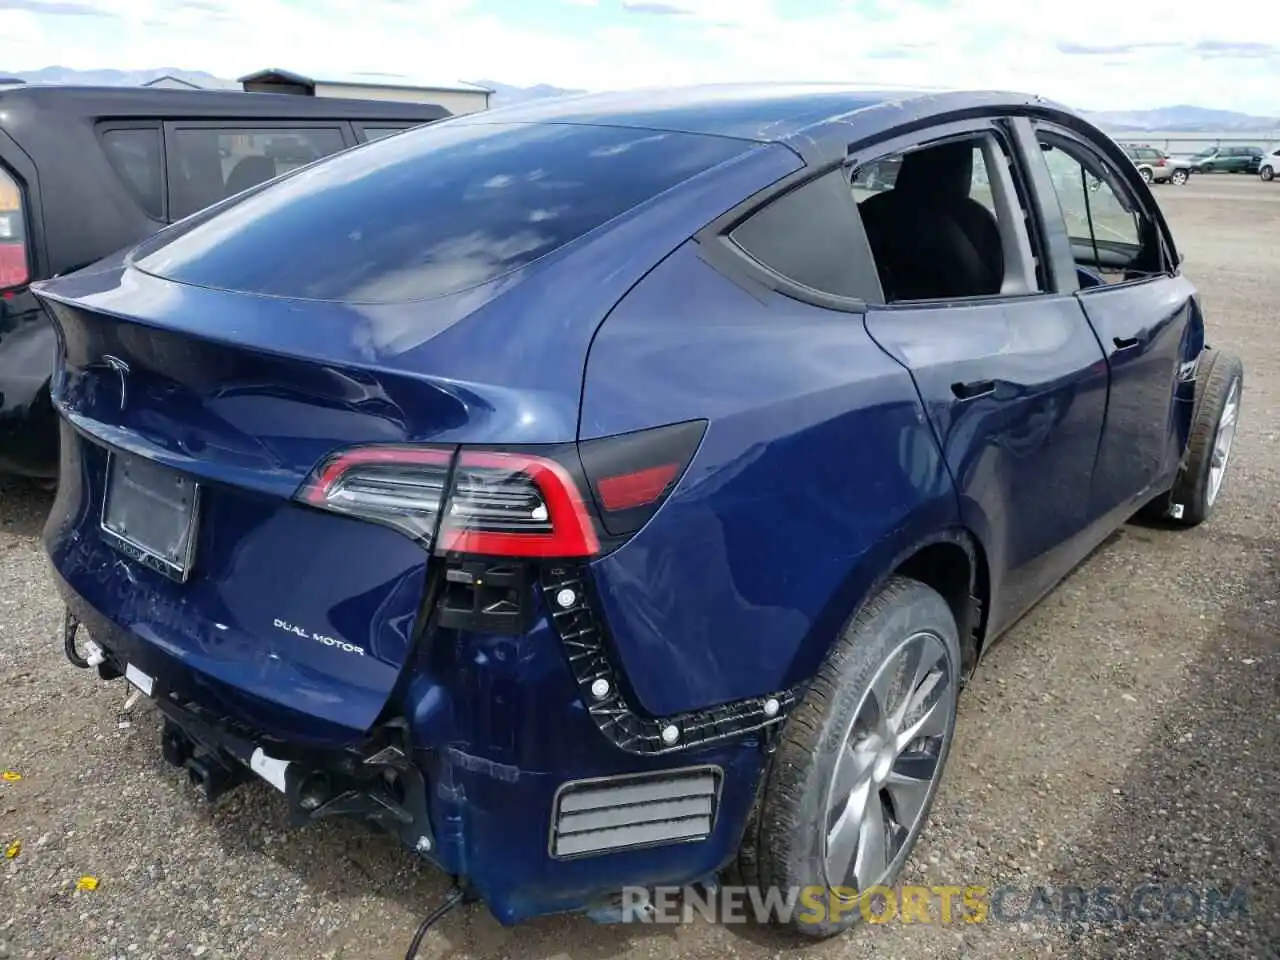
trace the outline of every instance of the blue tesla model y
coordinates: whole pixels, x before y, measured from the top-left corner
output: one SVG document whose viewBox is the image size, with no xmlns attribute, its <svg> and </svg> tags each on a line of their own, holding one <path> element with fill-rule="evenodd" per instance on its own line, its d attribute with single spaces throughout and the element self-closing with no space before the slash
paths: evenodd
<svg viewBox="0 0 1280 960">
<path fill-rule="evenodd" d="M 1037 97 L 997 93 L 901 94 L 816 86 L 733 86 L 566 99 L 459 117 L 352 149 L 235 196 L 98 265 L 39 286 L 61 340 L 52 396 L 61 420 L 61 482 L 44 537 L 68 611 L 65 641 L 72 662 L 137 686 L 163 715 L 162 753 L 210 797 L 251 778 L 271 784 L 302 822 L 343 814 L 382 825 L 508 923 L 546 912 L 593 908 L 626 887 L 701 882 L 736 864 L 759 886 L 821 890 L 832 908 L 793 919 L 807 934 L 832 935 L 862 916 L 839 905 L 897 876 L 926 821 L 954 735 L 958 690 L 991 643 L 1117 527 L 1138 512 L 1171 529 L 1203 522 L 1220 498 L 1242 397 L 1240 360 L 1207 346 L 1200 302 L 1157 204 L 1122 149 L 1075 113 Z"/>
</svg>

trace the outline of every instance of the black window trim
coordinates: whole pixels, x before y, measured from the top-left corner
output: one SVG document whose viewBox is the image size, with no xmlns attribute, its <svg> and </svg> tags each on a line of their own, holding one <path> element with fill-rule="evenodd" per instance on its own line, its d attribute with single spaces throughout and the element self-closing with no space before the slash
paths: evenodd
<svg viewBox="0 0 1280 960">
<path fill-rule="evenodd" d="M 94 133 L 98 146 L 112 171 L 127 193 L 137 204 L 142 213 L 152 222 L 161 225 L 169 223 L 169 200 L 167 154 L 167 139 L 164 133 L 164 122 L 158 119 L 150 120 L 102 120 L 95 125 Z M 106 135 L 114 131 L 144 130 L 153 131 L 157 134 L 159 150 L 160 192 L 160 215 L 158 219 L 147 209 L 143 200 L 134 186 L 118 167 L 105 142 Z"/>
<path fill-rule="evenodd" d="M 832 310 L 856 314 L 865 313 L 869 299 L 845 297 L 808 287 L 768 268 L 731 239 L 731 233 L 754 214 L 790 193 L 803 187 L 842 167 L 844 162 L 836 160 L 814 167 L 802 167 L 732 208 L 694 235 L 701 257 L 719 272 L 745 288 L 749 293 L 763 300 L 769 290 L 802 302 Z M 882 296 L 877 289 L 871 299 Z"/>
<path fill-rule="evenodd" d="M 1011 123 L 1016 114 L 1004 109 L 965 115 L 962 119 L 932 118 L 927 122 L 914 121 L 850 144 L 844 159 L 801 169 L 741 202 L 694 235 L 701 255 L 709 264 L 759 298 L 770 290 L 812 305 L 855 314 L 865 313 L 869 306 L 891 309 L 927 309 L 963 305 L 1021 301 L 1053 294 L 1046 289 L 971 297 L 905 301 L 887 303 L 879 284 L 863 298 L 842 297 L 802 285 L 764 266 L 730 239 L 731 231 L 758 211 L 787 193 L 842 167 L 849 180 L 854 169 L 887 156 L 953 140 L 973 139 L 984 134 L 995 136 L 1011 160 L 999 173 L 1011 195 L 1023 207 L 1014 219 L 1023 245 L 1021 252 L 1029 264 L 1043 261 L 1044 254 L 1028 223 L 1035 194 L 1020 165 Z M 850 192 L 850 200 L 860 233 L 863 225 Z M 1047 276 L 1037 276 L 1041 286 L 1047 286 Z M 868 243 L 864 253 L 872 256 Z"/>
<path fill-rule="evenodd" d="M 1149 191 L 1137 188 L 1141 181 L 1139 171 L 1131 166 L 1127 169 L 1091 138 L 1052 119 L 1037 118 L 1032 121 L 1033 141 L 1047 178 L 1047 164 L 1039 147 L 1039 136 L 1043 133 L 1054 139 L 1070 144 L 1090 155 L 1111 173 L 1112 177 L 1125 192 L 1129 202 L 1135 205 L 1140 213 L 1154 224 L 1161 244 L 1161 256 L 1164 268 L 1160 273 L 1115 283 L 1104 283 L 1098 286 L 1078 288 L 1078 293 L 1087 294 L 1094 292 L 1127 288 L 1160 280 L 1176 275 L 1178 261 L 1170 232 Z M 1042 205 L 1037 208 L 1038 215 L 1062 218 L 1055 191 L 1052 206 Z M 1064 221 L 1061 225 L 1063 234 L 1068 236 Z M 1073 272 L 1076 260 L 1072 256 Z"/>
<path fill-rule="evenodd" d="M 297 130 L 337 130 L 343 139 L 344 151 L 364 142 L 357 139 L 350 121 L 317 119 L 293 120 L 286 117 L 266 119 L 256 118 L 249 120 L 236 117 L 221 117 L 214 119 L 170 119 L 163 121 L 163 152 L 166 157 L 175 147 L 175 135 L 182 130 L 220 130 L 252 132 L 266 130 L 292 131 Z M 171 218 L 172 204 L 172 185 L 169 177 L 166 158 L 164 184 L 166 222 L 177 222 Z M 186 215 L 192 216 L 203 211 L 197 210 Z M 213 206 L 221 206 L 225 201 L 217 201 Z"/>
</svg>

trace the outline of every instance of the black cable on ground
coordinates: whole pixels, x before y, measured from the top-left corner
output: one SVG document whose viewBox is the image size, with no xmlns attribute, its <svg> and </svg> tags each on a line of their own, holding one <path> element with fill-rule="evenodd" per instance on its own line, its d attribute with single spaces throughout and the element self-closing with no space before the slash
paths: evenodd
<svg viewBox="0 0 1280 960">
<path fill-rule="evenodd" d="M 457 906 L 464 902 L 466 895 L 462 888 L 454 887 L 446 897 L 444 901 L 426 916 L 418 928 L 405 955 L 405 960 L 413 960 L 417 957 L 420 946 L 427 932 Z"/>
<path fill-rule="evenodd" d="M 76 637 L 80 623 L 68 609 L 65 613 L 64 624 L 64 652 L 73 665 L 79 668 L 88 669 L 90 665 L 85 658 L 80 655 L 76 647 Z"/>
</svg>

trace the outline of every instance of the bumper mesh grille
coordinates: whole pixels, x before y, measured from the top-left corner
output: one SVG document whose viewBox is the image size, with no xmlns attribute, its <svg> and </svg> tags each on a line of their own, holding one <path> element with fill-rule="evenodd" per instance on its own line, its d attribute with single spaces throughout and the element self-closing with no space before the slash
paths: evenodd
<svg viewBox="0 0 1280 960">
<path fill-rule="evenodd" d="M 566 783 L 561 788 L 555 800 L 550 841 L 550 854 L 558 859 L 704 839 L 713 833 L 722 774 L 718 767 L 703 767 Z"/>
</svg>

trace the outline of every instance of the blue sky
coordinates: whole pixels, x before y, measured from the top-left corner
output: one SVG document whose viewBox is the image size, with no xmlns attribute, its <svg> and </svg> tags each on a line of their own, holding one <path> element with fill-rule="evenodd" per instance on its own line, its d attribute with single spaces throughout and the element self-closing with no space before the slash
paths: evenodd
<svg viewBox="0 0 1280 960">
<path fill-rule="evenodd" d="M 268 66 L 311 72 L 393 71 L 433 81 L 484 78 L 523 85 L 541 82 L 595 90 L 664 84 L 748 80 L 845 80 L 901 86 L 1005 88 L 1035 92 L 1086 108 L 1140 108 L 1186 102 L 1280 116 L 1280 14 L 1257 17 L 1238 5 L 1221 13 L 1202 0 L 1163 0 L 1154 6 L 1114 0 L 709 0 L 0 0 L 0 72 L 49 66 L 140 69 L 172 65 L 232 77 Z"/>
</svg>

